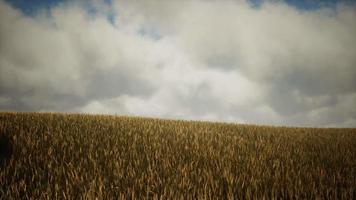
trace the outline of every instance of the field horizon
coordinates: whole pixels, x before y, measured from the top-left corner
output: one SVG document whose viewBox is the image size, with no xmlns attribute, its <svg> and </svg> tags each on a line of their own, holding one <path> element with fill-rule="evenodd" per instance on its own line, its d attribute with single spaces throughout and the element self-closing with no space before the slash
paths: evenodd
<svg viewBox="0 0 356 200">
<path fill-rule="evenodd" d="M 66 113 L 10 112 L 0 112 L 0 199 L 166 199 L 274 199 L 278 198 L 307 199 L 313 198 L 330 199 L 352 199 L 356 197 L 356 128 L 328 128 L 294 127 L 242 124 L 222 122 L 164 119 L 130 116 Z"/>
<path fill-rule="evenodd" d="M 132 118 L 143 119 L 154 120 L 171 121 L 190 122 L 195 123 L 193 122 L 202 123 L 213 123 L 229 125 L 236 125 L 251 126 L 260 127 L 281 128 L 286 128 L 309 129 L 336 129 L 355 130 L 356 132 L 356 127 L 329 126 L 296 125 L 271 124 L 265 123 L 253 123 L 234 121 L 222 121 L 206 119 L 194 119 L 174 118 L 170 118 L 150 116 L 137 115 L 113 114 L 92 113 L 78 112 L 56 112 L 44 111 L 46 112 L 38 111 L 8 111 L 0 111 L 0 115 L 7 114 L 28 114 L 51 115 L 74 115 L 81 116 L 81 115 L 85 116 L 100 117 L 100 116 L 104 117 L 123 118 L 121 117 Z"/>
</svg>

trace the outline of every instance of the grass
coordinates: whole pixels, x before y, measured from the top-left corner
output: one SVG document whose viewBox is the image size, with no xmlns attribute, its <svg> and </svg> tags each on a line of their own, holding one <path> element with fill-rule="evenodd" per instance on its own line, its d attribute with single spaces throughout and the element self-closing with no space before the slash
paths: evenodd
<svg viewBox="0 0 356 200">
<path fill-rule="evenodd" d="M 133 117 L 121 117 L 97 115 L 14 113 L 0 113 L 0 168 L 0 199 L 174 199 L 281 199 L 356 199 L 356 129 L 328 129 L 276 127 L 199 122 L 165 120 Z"/>
</svg>

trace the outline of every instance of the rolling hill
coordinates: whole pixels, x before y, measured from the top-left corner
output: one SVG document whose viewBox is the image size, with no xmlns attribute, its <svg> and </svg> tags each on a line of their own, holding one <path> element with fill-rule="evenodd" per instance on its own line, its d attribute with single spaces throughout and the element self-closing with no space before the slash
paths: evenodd
<svg viewBox="0 0 356 200">
<path fill-rule="evenodd" d="M 277 127 L 205 122 L 155 119 L 149 118 L 97 115 L 46 113 L 18 113 L 2 112 L 0 118 L 0 199 L 160 199 L 260 199 L 264 198 L 303 199 L 317 198 L 326 199 L 356 199 L 356 129 L 334 129 Z"/>
</svg>

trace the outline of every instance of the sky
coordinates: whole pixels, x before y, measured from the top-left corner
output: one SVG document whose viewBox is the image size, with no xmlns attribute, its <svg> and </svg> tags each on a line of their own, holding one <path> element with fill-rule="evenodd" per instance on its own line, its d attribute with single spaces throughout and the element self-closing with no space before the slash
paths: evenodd
<svg viewBox="0 0 356 200">
<path fill-rule="evenodd" d="M 187 0 L 177 1 L 149 0 L 82 0 L 66 1 L 50 0 L 46 1 L 0 0 L 0 111 L 13 111 L 60 112 L 106 114 L 154 117 L 172 119 L 200 120 L 269 125 L 327 127 L 356 127 L 356 6 L 353 1 L 279 0 Z"/>
</svg>

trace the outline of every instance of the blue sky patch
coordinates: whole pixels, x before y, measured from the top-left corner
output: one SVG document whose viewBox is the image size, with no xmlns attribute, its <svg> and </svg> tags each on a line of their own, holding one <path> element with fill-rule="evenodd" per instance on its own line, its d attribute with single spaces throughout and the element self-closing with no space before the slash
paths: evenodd
<svg viewBox="0 0 356 200">
<path fill-rule="evenodd" d="M 6 0 L 6 2 L 10 3 L 12 6 L 16 8 L 21 10 L 25 15 L 27 15 L 31 16 L 36 15 L 37 11 L 42 10 L 47 10 L 58 5 L 60 3 L 65 1 L 67 0 Z"/>
<path fill-rule="evenodd" d="M 354 0 L 284 0 L 284 2 L 288 4 L 288 5 L 296 8 L 300 10 L 315 10 L 321 8 L 326 8 L 324 7 L 331 8 L 335 8 L 335 6 L 339 3 L 343 3 L 356 5 Z M 267 0 L 248 0 L 251 6 L 251 7 L 258 8 L 264 3 L 262 2 L 269 1 Z"/>
<path fill-rule="evenodd" d="M 38 10 L 49 9 L 59 4 L 59 3 L 67 1 L 68 0 L 5 0 L 8 2 L 13 6 L 16 8 L 20 9 L 24 14 L 31 16 L 35 15 Z M 335 5 L 339 2 L 354 4 L 355 1 L 351 0 L 284 0 L 286 3 L 301 10 L 312 10 L 317 9 L 323 7 L 335 7 Z M 252 7 L 257 7 L 257 8 L 266 0 L 248 0 L 250 3 Z M 95 8 L 93 11 L 93 7 L 88 6 L 89 12 L 95 12 Z M 105 0 L 106 4 L 111 4 L 113 0 Z M 89 0 L 87 4 L 91 4 Z"/>
<path fill-rule="evenodd" d="M 302 10 L 314 10 L 323 7 L 329 7 L 333 8 L 340 1 L 334 0 L 321 0 L 323 1 L 315 0 L 285 0 L 285 1 L 287 4 Z"/>
</svg>

